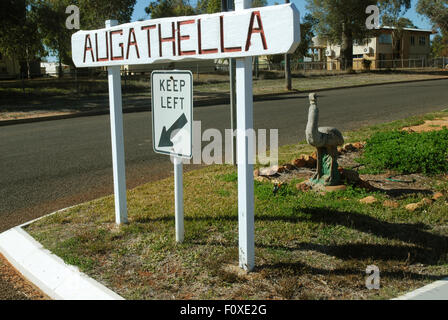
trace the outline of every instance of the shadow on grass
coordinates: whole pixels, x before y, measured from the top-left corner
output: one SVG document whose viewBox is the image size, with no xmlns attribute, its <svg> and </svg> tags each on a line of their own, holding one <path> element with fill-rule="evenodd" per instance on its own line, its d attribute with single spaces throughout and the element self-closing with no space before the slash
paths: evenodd
<svg viewBox="0 0 448 320">
<path fill-rule="evenodd" d="M 423 224 L 415 224 L 393 223 L 382 221 L 367 215 L 355 212 L 350 212 L 316 208 L 296 208 L 292 216 L 256 216 L 255 221 L 269 221 L 276 222 L 281 221 L 291 223 L 308 222 L 323 223 L 328 226 L 342 226 L 380 237 L 385 239 L 403 241 L 405 245 L 398 245 L 363 243 L 351 243 L 332 245 L 305 243 L 296 243 L 292 246 L 275 246 L 267 244 L 256 244 L 256 247 L 276 249 L 288 251 L 303 250 L 313 250 L 345 260 L 356 259 L 371 259 L 387 261 L 398 261 L 410 263 L 421 263 L 429 265 L 434 265 L 442 263 L 448 259 L 448 237 L 425 231 L 429 227 Z M 235 216 L 201 217 L 185 217 L 185 221 L 232 221 L 237 223 L 239 217 Z M 138 220 L 137 222 L 172 221 L 175 217 L 161 217 L 163 218 Z M 194 244 L 206 244 L 195 239 Z M 215 245 L 223 246 L 223 243 L 216 243 Z"/>
</svg>

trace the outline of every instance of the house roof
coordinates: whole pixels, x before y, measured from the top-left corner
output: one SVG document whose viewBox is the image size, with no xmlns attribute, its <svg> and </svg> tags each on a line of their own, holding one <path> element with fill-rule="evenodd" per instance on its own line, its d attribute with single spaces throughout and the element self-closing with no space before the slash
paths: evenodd
<svg viewBox="0 0 448 320">
<path fill-rule="evenodd" d="M 421 32 L 430 33 L 434 33 L 434 31 L 432 30 L 412 28 L 403 28 L 403 30 L 410 31 Z M 392 30 L 397 28 L 390 26 L 389 26 L 381 26 L 380 29 L 387 29 Z"/>
</svg>

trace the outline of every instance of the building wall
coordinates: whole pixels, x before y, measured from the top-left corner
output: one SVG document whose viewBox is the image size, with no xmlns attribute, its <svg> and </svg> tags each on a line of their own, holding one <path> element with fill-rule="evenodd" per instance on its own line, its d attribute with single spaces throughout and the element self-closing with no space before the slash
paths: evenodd
<svg viewBox="0 0 448 320">
<path fill-rule="evenodd" d="M 353 49 L 353 70 L 361 70 L 365 68 L 363 62 L 364 59 L 372 61 L 370 69 L 401 67 L 408 67 L 417 64 L 421 65 L 420 61 L 428 59 L 430 52 L 430 32 L 425 31 L 405 30 L 402 40 L 403 42 L 403 60 L 414 59 L 420 60 L 416 62 L 402 61 L 404 62 L 393 62 L 394 59 L 392 43 L 392 30 L 386 29 L 382 29 L 381 35 L 360 44 L 354 44 Z M 331 57 L 327 57 L 327 70 L 340 70 L 340 58 L 341 46 L 328 44 L 327 49 L 335 53 Z M 410 40 L 412 36 L 415 40 Z"/>
<path fill-rule="evenodd" d="M 18 62 L 8 57 L 7 57 L 0 52 L 0 78 L 13 78 L 20 73 L 20 66 Z"/>
</svg>

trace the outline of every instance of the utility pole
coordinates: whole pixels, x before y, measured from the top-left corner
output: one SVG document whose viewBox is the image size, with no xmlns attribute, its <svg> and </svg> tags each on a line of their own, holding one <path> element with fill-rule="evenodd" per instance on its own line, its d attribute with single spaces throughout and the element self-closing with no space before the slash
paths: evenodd
<svg viewBox="0 0 448 320">
<path fill-rule="evenodd" d="M 291 70 L 290 63 L 290 56 L 287 52 L 285 55 L 285 86 L 288 91 L 292 90 Z M 290 3 L 290 1 L 289 0 L 285 0 L 285 3 Z"/>
<path fill-rule="evenodd" d="M 236 137 L 234 134 L 236 127 L 236 67 L 235 58 L 229 58 L 229 69 L 230 91 L 230 116 L 231 124 L 230 128 L 232 133 L 231 141 L 232 157 L 232 164 L 236 165 L 237 161 L 236 160 Z M 233 0 L 221 0 L 222 11 L 234 11 L 234 5 Z"/>
</svg>

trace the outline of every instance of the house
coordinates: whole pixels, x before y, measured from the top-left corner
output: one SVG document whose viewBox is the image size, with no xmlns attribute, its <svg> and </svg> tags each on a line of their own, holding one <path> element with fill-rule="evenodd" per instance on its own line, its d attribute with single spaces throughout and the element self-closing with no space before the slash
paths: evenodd
<svg viewBox="0 0 448 320">
<path fill-rule="evenodd" d="M 194 73 L 211 73 L 216 71 L 216 64 L 214 60 L 204 60 L 196 59 L 198 60 L 184 61 L 174 61 L 167 64 L 159 64 L 155 63 L 151 64 L 129 65 L 125 65 L 121 67 L 121 70 L 127 72 L 131 75 L 138 74 L 142 74 L 151 72 L 155 70 L 166 69 L 171 70 L 175 69 L 184 70 L 189 70 Z"/>
<path fill-rule="evenodd" d="M 40 67 L 44 70 L 43 74 L 49 76 L 57 77 L 58 75 L 59 66 L 59 62 L 40 62 Z M 65 75 L 69 75 L 71 72 L 71 68 L 70 66 L 65 64 L 61 64 L 63 73 Z"/>
<path fill-rule="evenodd" d="M 430 35 L 434 32 L 431 30 L 427 30 L 408 28 L 403 29 L 401 56 L 394 55 L 392 34 L 394 29 L 393 27 L 384 26 L 380 28 L 377 36 L 367 39 L 361 43 L 355 43 L 353 47 L 353 70 L 370 69 L 393 68 L 404 68 L 418 66 L 424 66 L 429 57 L 431 51 L 430 44 Z M 332 44 L 322 39 L 314 38 L 313 43 L 312 50 L 318 50 L 319 61 L 325 61 L 328 70 L 341 70 L 341 61 L 340 56 L 341 50 L 341 46 L 336 44 Z"/>
<path fill-rule="evenodd" d="M 20 65 L 18 61 L 10 58 L 0 52 L 0 79 L 12 79 L 17 77 L 20 73 Z"/>
</svg>

